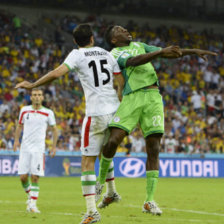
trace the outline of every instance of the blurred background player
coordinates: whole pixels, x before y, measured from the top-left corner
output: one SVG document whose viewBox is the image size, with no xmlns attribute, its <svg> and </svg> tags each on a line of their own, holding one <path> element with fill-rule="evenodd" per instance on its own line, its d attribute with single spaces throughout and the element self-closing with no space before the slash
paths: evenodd
<svg viewBox="0 0 224 224">
<path fill-rule="evenodd" d="M 100 167 L 99 181 L 102 186 L 105 182 L 107 171 L 111 160 L 115 154 L 118 146 L 127 134 L 130 134 L 137 124 L 140 124 L 146 143 L 146 151 L 147 155 L 146 168 L 146 176 L 147 180 L 146 189 L 146 199 L 142 208 L 143 212 L 161 215 L 162 212 L 153 199 L 157 184 L 159 175 L 159 161 L 160 141 L 164 131 L 164 111 L 162 97 L 158 91 L 159 81 L 155 71 L 150 61 L 158 57 L 169 58 L 175 58 L 187 55 L 195 54 L 206 60 L 205 55 L 216 55 L 216 53 L 197 49 L 181 49 L 176 46 L 172 46 L 165 48 L 150 46 L 140 42 L 132 42 L 132 37 L 126 29 L 120 26 L 109 26 L 105 34 L 106 41 L 112 48 L 115 47 L 111 53 L 116 59 L 122 71 L 122 73 L 125 78 L 125 84 L 123 92 L 123 99 L 112 121 L 109 126 L 111 130 L 110 136 L 108 142 L 103 149 Z M 106 202 L 104 197 L 102 204 Z"/>
<path fill-rule="evenodd" d="M 94 47 L 93 33 L 89 24 L 80 24 L 73 32 L 73 38 L 79 49 L 75 49 L 68 55 L 63 64 L 43 77 L 38 80 L 33 84 L 26 81 L 16 85 L 16 88 L 33 88 L 44 84 L 66 74 L 69 71 L 75 69 L 78 73 L 78 75 L 85 93 L 86 105 L 86 115 L 83 122 L 82 129 L 81 151 L 82 153 L 82 173 L 81 178 L 83 195 L 85 198 L 87 207 L 87 211 L 82 220 L 81 224 L 95 223 L 101 219 L 100 215 L 96 209 L 95 194 L 96 177 L 95 172 L 95 160 L 100 154 L 101 149 L 108 139 L 109 133 L 108 126 L 119 105 L 119 100 L 115 90 L 113 87 L 113 74 L 118 85 L 118 95 L 121 95 L 122 84 L 124 81 L 118 65 L 113 56 L 107 51 L 98 47 Z M 114 196 L 118 200 L 120 200 L 120 196 L 116 192 L 114 180 L 113 162 L 110 162 L 109 171 L 107 175 L 108 185 L 108 194 Z"/>
<path fill-rule="evenodd" d="M 45 160 L 45 144 L 46 132 L 48 125 L 51 126 L 53 133 L 53 142 L 52 149 L 50 152 L 51 157 L 54 157 L 56 152 L 57 135 L 57 131 L 55 117 L 53 111 L 49 109 L 42 106 L 42 103 L 44 99 L 42 90 L 38 89 L 33 89 L 31 93 L 31 99 L 32 105 L 25 106 L 20 110 L 19 120 L 17 125 L 15 134 L 14 151 L 16 151 L 20 144 L 19 139 L 22 131 L 23 131 L 22 140 L 20 148 L 19 162 L 18 173 L 24 189 L 27 194 L 28 194 L 27 209 L 28 212 L 40 213 L 39 209 L 37 208 L 36 204 L 39 194 L 39 177 L 44 176 Z M 31 185 L 29 179 L 29 174 L 31 174 Z"/>
</svg>

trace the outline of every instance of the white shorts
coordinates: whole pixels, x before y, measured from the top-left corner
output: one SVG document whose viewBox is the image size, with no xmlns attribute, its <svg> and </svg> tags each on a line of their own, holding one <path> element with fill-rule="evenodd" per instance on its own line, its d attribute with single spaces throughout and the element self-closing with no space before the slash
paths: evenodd
<svg viewBox="0 0 224 224">
<path fill-rule="evenodd" d="M 44 176 L 45 162 L 45 154 L 42 152 L 32 152 L 24 151 L 26 152 L 21 151 L 19 157 L 18 173 L 19 175 L 26 174 L 31 174 L 39 176 Z"/>
<path fill-rule="evenodd" d="M 109 131 L 108 126 L 111 121 L 113 117 L 114 113 L 112 114 L 105 115 L 99 116 L 85 117 L 83 121 L 81 139 L 81 149 L 82 155 L 87 156 L 97 156 L 99 155 L 103 145 L 107 143 L 109 136 Z"/>
</svg>

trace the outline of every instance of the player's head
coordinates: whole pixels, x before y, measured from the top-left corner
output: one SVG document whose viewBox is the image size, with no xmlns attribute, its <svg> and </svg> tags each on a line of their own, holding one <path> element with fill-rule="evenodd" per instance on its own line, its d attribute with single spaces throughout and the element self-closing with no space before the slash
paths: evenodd
<svg viewBox="0 0 224 224">
<path fill-rule="evenodd" d="M 32 88 L 31 95 L 31 100 L 33 105 L 42 105 L 42 103 L 44 99 L 43 93 L 42 89 L 38 88 L 34 88 L 33 90 Z"/>
<path fill-rule="evenodd" d="M 132 39 L 132 37 L 130 33 L 124 28 L 120 26 L 114 25 L 108 27 L 105 33 L 105 39 L 107 43 L 108 43 L 110 47 L 115 47 L 129 45 L 129 44 Z"/>
<path fill-rule="evenodd" d="M 93 31 L 92 30 L 91 26 L 88 24 L 81 24 L 77 26 L 73 31 L 73 37 L 76 44 L 80 47 L 84 47 L 88 45 L 94 45 Z"/>
</svg>

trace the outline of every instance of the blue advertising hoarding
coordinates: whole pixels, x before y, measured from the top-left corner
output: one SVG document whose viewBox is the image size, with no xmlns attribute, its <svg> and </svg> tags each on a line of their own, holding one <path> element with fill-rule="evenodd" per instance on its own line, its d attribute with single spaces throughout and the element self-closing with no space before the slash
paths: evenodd
<svg viewBox="0 0 224 224">
<path fill-rule="evenodd" d="M 160 177 L 185 177 L 183 178 L 191 177 L 195 178 L 202 177 L 211 177 L 215 178 L 220 177 L 224 177 L 224 159 L 212 158 L 214 159 L 205 159 L 183 158 L 160 158 Z M 46 155 L 45 172 L 45 176 L 81 176 L 81 156 L 57 156 L 53 159 Z M 114 169 L 116 177 L 130 177 L 128 178 L 145 177 L 145 165 L 146 157 L 114 157 Z M 18 156 L 14 155 L 0 155 L 0 176 L 16 176 L 18 172 Z M 97 160 L 96 165 L 96 174 L 98 174 L 99 167 L 99 163 Z"/>
<path fill-rule="evenodd" d="M 173 158 L 160 158 L 160 177 L 195 177 L 224 177 L 224 159 L 195 159 L 177 158 L 179 159 Z M 114 165 L 115 172 L 115 176 L 120 177 L 124 176 L 125 177 L 133 177 L 131 178 L 140 177 L 145 177 L 145 164 L 146 158 L 131 158 L 133 157 L 126 158 L 118 157 L 114 159 L 115 167 Z"/>
<path fill-rule="evenodd" d="M 45 163 L 45 176 L 80 176 L 81 174 L 81 157 L 67 156 L 69 157 L 61 156 L 56 156 L 53 158 L 46 156 Z M 0 155 L 0 176 L 16 176 L 18 173 L 18 158 L 20 157 L 13 155 L 8 156 L 6 155 Z"/>
</svg>

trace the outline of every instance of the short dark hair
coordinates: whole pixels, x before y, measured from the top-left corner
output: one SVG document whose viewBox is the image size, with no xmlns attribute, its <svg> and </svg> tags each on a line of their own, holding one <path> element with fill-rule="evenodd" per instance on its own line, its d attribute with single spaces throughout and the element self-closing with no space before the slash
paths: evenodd
<svg viewBox="0 0 224 224">
<path fill-rule="evenodd" d="M 112 29 L 116 26 L 114 25 L 110 25 L 106 30 L 104 36 L 104 38 L 106 42 L 109 46 L 111 48 L 116 47 L 114 46 L 116 45 L 112 44 L 111 39 L 112 41 Z"/>
<path fill-rule="evenodd" d="M 81 47 L 83 47 L 89 44 L 90 43 L 90 39 L 92 35 L 93 37 L 93 32 L 91 27 L 90 25 L 86 23 L 87 24 L 79 24 L 73 31 L 73 37 L 76 43 Z"/>
<path fill-rule="evenodd" d="M 42 87 L 34 87 L 36 88 L 32 88 L 31 90 L 31 94 L 32 96 L 32 92 L 37 91 L 41 91 L 44 96 L 44 92 Z"/>
<path fill-rule="evenodd" d="M 32 87 L 31 92 L 34 91 L 42 91 L 43 93 L 43 88 L 41 87 L 34 87 L 36 88 L 33 88 Z"/>
</svg>

